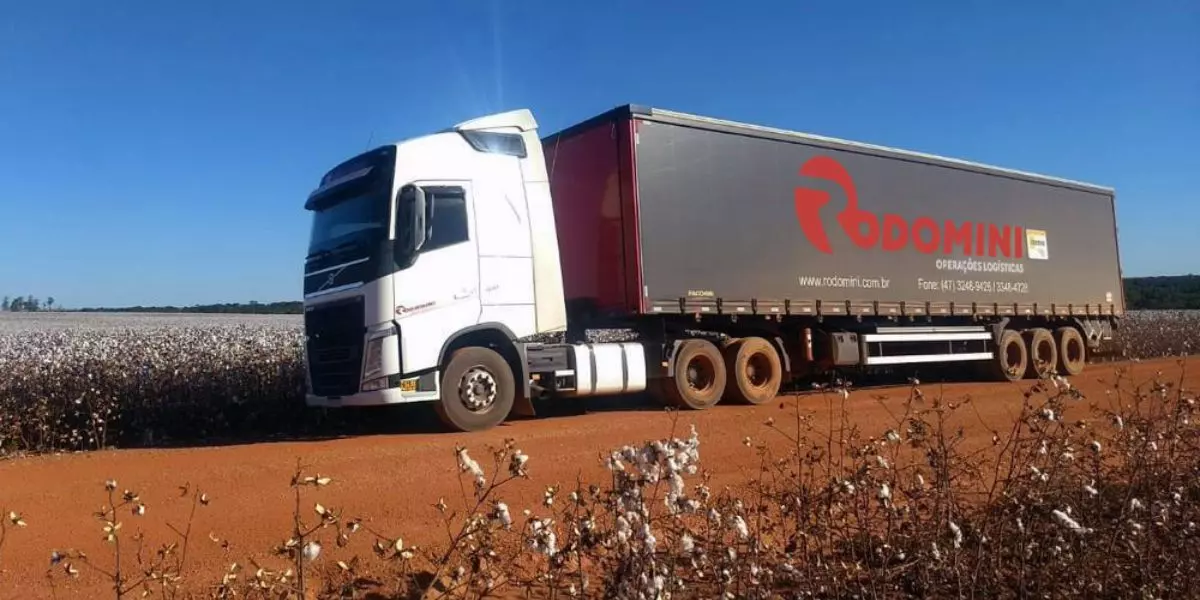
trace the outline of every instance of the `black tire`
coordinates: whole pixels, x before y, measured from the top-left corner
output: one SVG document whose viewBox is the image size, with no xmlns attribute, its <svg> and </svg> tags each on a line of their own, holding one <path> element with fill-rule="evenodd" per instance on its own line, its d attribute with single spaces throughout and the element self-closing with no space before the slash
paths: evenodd
<svg viewBox="0 0 1200 600">
<path fill-rule="evenodd" d="M 1002 334 L 994 356 L 988 369 L 989 377 L 996 380 L 1013 382 L 1021 380 L 1025 376 L 1028 369 L 1028 350 L 1020 332 L 1013 330 L 1005 330 Z"/>
<path fill-rule="evenodd" d="M 1061 375 L 1068 376 L 1076 376 L 1081 374 L 1085 368 L 1087 357 L 1087 346 L 1081 333 L 1075 327 L 1065 326 L 1057 329 L 1055 333 L 1058 349 L 1058 370 Z"/>
<path fill-rule="evenodd" d="M 1043 372 L 1050 370 L 1056 370 L 1058 366 L 1058 347 L 1053 335 L 1047 328 L 1033 328 L 1022 333 L 1026 343 L 1028 359 L 1026 377 L 1030 379 L 1040 379 Z"/>
<path fill-rule="evenodd" d="M 719 402 L 725 389 L 727 377 L 724 358 L 714 343 L 700 339 L 690 339 L 681 343 L 674 357 L 674 376 L 661 381 L 663 399 L 668 405 L 695 410 L 707 409 Z"/>
<path fill-rule="evenodd" d="M 478 347 L 467 347 L 454 352 L 442 373 L 440 399 L 435 405 L 435 409 L 443 423 L 453 429 L 463 432 L 481 431 L 498 425 L 507 418 L 513 407 L 515 396 L 515 379 L 511 367 L 500 354 L 488 348 Z M 472 397 L 482 401 L 480 405 L 473 407 L 468 403 Z M 468 383 L 472 388 L 467 390 Z"/>
<path fill-rule="evenodd" d="M 744 404 L 758 405 L 775 399 L 782 383 L 782 362 L 775 347 L 765 339 L 758 337 L 746 337 L 726 346 L 723 351 L 727 373 L 725 397 L 736 402 Z"/>
</svg>

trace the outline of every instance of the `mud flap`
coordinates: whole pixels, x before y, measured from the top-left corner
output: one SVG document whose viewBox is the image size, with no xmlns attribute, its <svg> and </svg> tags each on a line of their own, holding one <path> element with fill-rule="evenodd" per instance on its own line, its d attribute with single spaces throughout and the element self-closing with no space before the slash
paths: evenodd
<svg viewBox="0 0 1200 600">
<path fill-rule="evenodd" d="M 523 394 L 519 394 L 514 399 L 514 403 L 510 414 L 525 417 L 537 417 L 533 402 L 531 400 L 528 393 Z"/>
</svg>

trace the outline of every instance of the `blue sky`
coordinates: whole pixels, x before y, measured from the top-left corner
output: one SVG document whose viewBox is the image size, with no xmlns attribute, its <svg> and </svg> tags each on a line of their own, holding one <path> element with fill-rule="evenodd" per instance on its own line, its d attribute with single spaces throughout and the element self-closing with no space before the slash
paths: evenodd
<svg viewBox="0 0 1200 600">
<path fill-rule="evenodd" d="M 44 0 L 0 5 L 0 294 L 52 295 L 67 306 L 178 304 L 299 298 L 308 221 L 301 204 L 325 168 L 371 145 L 426 132 L 479 114 L 517 107 L 531 107 L 546 133 L 619 104 L 633 102 L 941 154 L 1115 186 L 1124 270 L 1131 275 L 1200 272 L 1200 150 L 1200 5 L 1193 1 L 1117 2 L 783 2 L 586 2 L 478 0 L 310 2 Z"/>
</svg>

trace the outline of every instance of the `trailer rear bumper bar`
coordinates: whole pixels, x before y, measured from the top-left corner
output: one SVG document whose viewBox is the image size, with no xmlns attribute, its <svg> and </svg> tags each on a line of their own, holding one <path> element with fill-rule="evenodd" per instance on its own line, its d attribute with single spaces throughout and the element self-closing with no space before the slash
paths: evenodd
<svg viewBox="0 0 1200 600">
<path fill-rule="evenodd" d="M 972 353 L 950 354 L 909 355 L 889 356 L 866 356 L 865 365 L 872 366 L 916 364 L 989 360 L 994 356 L 992 352 L 976 352 Z"/>
<path fill-rule="evenodd" d="M 993 334 L 986 332 L 944 332 L 942 333 L 885 333 L 863 334 L 862 339 L 865 343 L 878 342 L 925 342 L 948 341 L 989 340 L 993 338 Z"/>
</svg>

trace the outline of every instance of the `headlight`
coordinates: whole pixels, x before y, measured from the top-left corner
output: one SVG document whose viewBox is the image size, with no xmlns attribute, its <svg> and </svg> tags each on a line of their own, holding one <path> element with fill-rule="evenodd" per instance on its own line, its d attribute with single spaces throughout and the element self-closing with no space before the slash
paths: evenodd
<svg viewBox="0 0 1200 600">
<path fill-rule="evenodd" d="M 383 373 L 383 345 L 386 340 L 391 339 L 391 336 L 372 339 L 367 342 L 366 350 L 364 360 L 364 369 L 362 379 L 367 380 L 377 377 Z"/>
<path fill-rule="evenodd" d="M 392 323 L 386 323 L 370 327 L 366 335 L 366 341 L 363 352 L 360 390 L 364 392 L 375 391 L 389 388 L 389 377 L 400 374 L 399 341 L 399 332 Z"/>
</svg>

